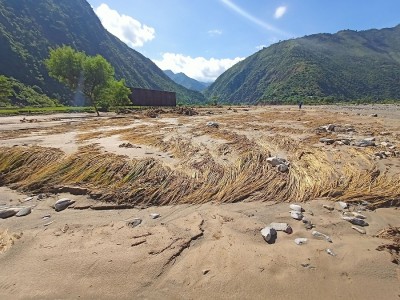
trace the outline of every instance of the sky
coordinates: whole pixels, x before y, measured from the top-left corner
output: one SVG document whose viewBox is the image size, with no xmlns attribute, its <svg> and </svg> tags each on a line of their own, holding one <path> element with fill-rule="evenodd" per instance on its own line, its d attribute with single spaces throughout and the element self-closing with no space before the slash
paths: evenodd
<svg viewBox="0 0 400 300">
<path fill-rule="evenodd" d="M 317 33 L 334 33 L 344 29 L 359 30 L 392 27 L 400 24 L 400 0 L 202 0 L 88 0 L 105 28 L 129 46 L 149 58 L 163 70 L 169 69 L 176 73 L 181 72 L 199 81 L 211 82 L 233 65 L 263 48 L 279 41 Z"/>
</svg>

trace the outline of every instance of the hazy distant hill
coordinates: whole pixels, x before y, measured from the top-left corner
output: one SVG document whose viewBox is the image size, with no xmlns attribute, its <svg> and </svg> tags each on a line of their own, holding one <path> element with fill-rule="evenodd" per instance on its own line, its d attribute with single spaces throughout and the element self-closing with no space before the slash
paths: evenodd
<svg viewBox="0 0 400 300">
<path fill-rule="evenodd" d="M 164 70 L 164 73 L 175 82 L 189 89 L 201 92 L 202 91 L 206 89 L 212 83 L 209 83 L 201 82 L 189 77 L 185 74 L 181 72 L 179 73 L 175 73 L 170 70 Z"/>
<path fill-rule="evenodd" d="M 178 101 L 195 102 L 204 102 L 204 96 L 197 92 L 189 90 L 175 83 L 158 68 L 152 61 L 126 45 L 117 38 L 106 31 L 91 7 L 85 0 L 0 0 L 0 74 L 15 78 L 25 84 L 38 87 L 51 97 L 59 96 L 65 101 L 70 99 L 70 93 L 61 85 L 48 77 L 47 72 L 43 64 L 43 60 L 48 57 L 49 49 L 63 45 L 70 45 L 76 49 L 85 51 L 89 55 L 101 54 L 115 67 L 117 78 L 125 78 L 128 86 L 173 91 L 177 92 Z"/>
<path fill-rule="evenodd" d="M 241 61 L 225 72 L 204 92 L 207 97 L 217 96 L 220 101 L 235 103 L 243 102 L 252 103 L 263 101 L 271 102 L 280 100 L 292 102 L 302 99 L 321 99 L 328 101 L 367 99 L 371 100 L 388 99 L 400 99 L 400 25 L 392 28 L 362 31 L 358 32 L 349 30 L 341 31 L 335 34 L 317 34 L 274 44 Z"/>
</svg>

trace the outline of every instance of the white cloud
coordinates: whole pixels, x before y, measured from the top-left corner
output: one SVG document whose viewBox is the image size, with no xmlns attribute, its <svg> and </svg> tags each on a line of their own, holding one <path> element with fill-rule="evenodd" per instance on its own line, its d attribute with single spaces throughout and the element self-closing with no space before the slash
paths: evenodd
<svg viewBox="0 0 400 300">
<path fill-rule="evenodd" d="M 275 10 L 274 17 L 277 19 L 281 18 L 286 13 L 287 9 L 287 7 L 285 6 L 281 6 L 279 7 Z"/>
<path fill-rule="evenodd" d="M 203 57 L 197 57 L 193 58 L 189 56 L 185 56 L 181 54 L 169 53 L 164 53 L 161 60 L 152 60 L 163 70 L 171 70 L 175 73 L 183 72 L 188 76 L 197 80 L 204 82 L 212 82 L 220 75 L 225 71 L 238 62 L 245 59 L 241 57 L 237 57 L 233 59 L 217 59 L 213 58 L 207 59 Z"/>
<path fill-rule="evenodd" d="M 108 5 L 103 3 L 98 7 L 94 9 L 95 12 L 101 21 L 104 27 L 111 33 L 127 44 L 129 46 L 133 48 L 136 47 L 142 47 L 144 43 L 152 40 L 155 36 L 155 29 L 146 25 L 142 24 L 137 20 L 131 17 L 126 15 L 120 14 L 115 10 L 111 9 Z"/>
<path fill-rule="evenodd" d="M 230 0 L 219 0 L 232 10 L 234 11 L 243 17 L 260 26 L 266 29 L 267 30 L 283 36 L 290 36 L 290 34 L 285 32 L 258 18 L 248 12 L 234 3 Z"/>
<path fill-rule="evenodd" d="M 212 29 L 214 30 L 209 30 L 208 33 L 211 37 L 213 37 L 221 35 L 223 32 L 221 30 L 217 29 Z"/>
</svg>

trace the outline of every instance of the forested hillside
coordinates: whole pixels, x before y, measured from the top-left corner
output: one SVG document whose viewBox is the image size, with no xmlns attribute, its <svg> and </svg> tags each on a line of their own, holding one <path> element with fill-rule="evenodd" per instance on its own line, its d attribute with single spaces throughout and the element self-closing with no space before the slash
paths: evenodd
<svg viewBox="0 0 400 300">
<path fill-rule="evenodd" d="M 371 30 L 358 32 L 349 30 L 341 31 L 335 34 L 318 34 L 276 43 L 258 52 L 235 65 L 220 76 L 204 93 L 209 97 L 218 97 L 219 101 L 233 103 L 250 103 L 265 102 L 269 103 L 292 102 L 301 100 L 330 102 L 337 101 L 366 100 L 381 100 L 400 99 L 400 26 L 379 30 Z"/>
<path fill-rule="evenodd" d="M 202 94 L 187 89 L 175 83 L 167 76 L 150 60 L 128 46 L 104 29 L 100 21 L 89 4 L 84 0 L 0 0 L 0 75 L 14 78 L 24 84 L 37 87 L 52 98 L 59 98 L 62 102 L 67 103 L 73 98 L 71 93 L 63 86 L 49 77 L 42 61 L 49 56 L 49 49 L 64 45 L 69 45 L 80 51 L 84 51 L 89 55 L 99 54 L 105 57 L 115 68 L 117 79 L 124 78 L 128 86 L 171 91 L 175 91 L 179 102 L 201 102 L 205 99 Z"/>
</svg>

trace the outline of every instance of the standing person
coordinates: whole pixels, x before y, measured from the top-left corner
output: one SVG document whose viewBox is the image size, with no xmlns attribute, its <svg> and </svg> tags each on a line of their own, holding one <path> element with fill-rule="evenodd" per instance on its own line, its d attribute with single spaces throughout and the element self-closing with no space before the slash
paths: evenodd
<svg viewBox="0 0 400 300">
<path fill-rule="evenodd" d="M 303 102 L 301 100 L 298 105 L 299 105 L 299 109 L 301 109 L 303 104 Z"/>
</svg>

